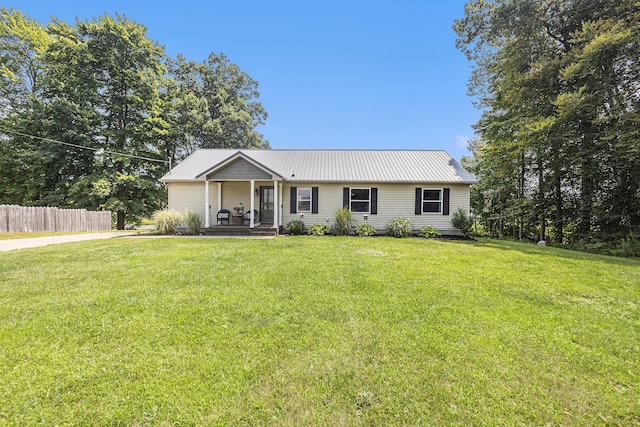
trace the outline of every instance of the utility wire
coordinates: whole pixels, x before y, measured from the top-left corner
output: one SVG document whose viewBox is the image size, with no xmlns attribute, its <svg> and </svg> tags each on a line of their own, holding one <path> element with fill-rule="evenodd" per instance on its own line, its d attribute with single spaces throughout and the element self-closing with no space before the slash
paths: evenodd
<svg viewBox="0 0 640 427">
<path fill-rule="evenodd" d="M 56 140 L 48 138 L 40 137 L 19 132 L 6 129 L 0 127 L 0 132 L 3 132 L 7 134 L 13 134 L 44 141 L 60 144 L 77 148 L 95 151 L 101 151 L 105 153 L 109 154 L 150 161 L 164 163 L 166 164 L 171 162 L 165 160 L 155 159 L 147 157 L 139 156 L 128 154 L 120 153 L 99 148 L 94 148 L 66 142 Z"/>
</svg>

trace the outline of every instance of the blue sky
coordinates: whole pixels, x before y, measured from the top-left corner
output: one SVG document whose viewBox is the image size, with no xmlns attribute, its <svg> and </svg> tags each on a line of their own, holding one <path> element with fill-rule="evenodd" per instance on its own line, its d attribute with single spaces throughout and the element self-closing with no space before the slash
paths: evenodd
<svg viewBox="0 0 640 427">
<path fill-rule="evenodd" d="M 76 18 L 83 20 L 118 12 L 147 27 L 149 37 L 164 46 L 168 55 L 183 54 L 188 60 L 203 61 L 210 52 L 222 53 L 259 83 L 260 99 L 269 115 L 266 124 L 258 129 L 274 148 L 407 149 L 444 149 L 457 159 L 467 154 L 466 141 L 474 136 L 471 126 L 478 120 L 480 113 L 466 94 L 470 65 L 455 47 L 455 34 L 452 29 L 453 21 L 464 15 L 464 0 L 437 1 L 397 0 L 393 2 L 344 1 L 206 1 L 88 0 L 82 1 L 10 0 L 6 4 L 46 24 L 50 15 L 72 24 Z"/>
</svg>

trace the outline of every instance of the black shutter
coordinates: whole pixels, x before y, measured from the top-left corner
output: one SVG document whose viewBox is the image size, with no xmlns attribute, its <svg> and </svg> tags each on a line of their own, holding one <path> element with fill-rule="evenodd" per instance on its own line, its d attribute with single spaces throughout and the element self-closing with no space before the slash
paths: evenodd
<svg viewBox="0 0 640 427">
<path fill-rule="evenodd" d="M 312 187 L 312 196 L 311 194 L 312 202 L 312 213 L 318 213 L 318 187 Z"/>
<path fill-rule="evenodd" d="M 443 188 L 443 215 L 449 215 L 450 207 L 450 189 L 448 188 Z"/>
<path fill-rule="evenodd" d="M 422 188 L 416 188 L 415 191 L 415 214 L 417 215 L 421 215 L 422 211 Z"/>
<path fill-rule="evenodd" d="M 344 187 L 343 190 L 343 208 L 349 209 L 350 208 L 349 204 L 350 194 L 350 188 L 346 187 Z"/>
<path fill-rule="evenodd" d="M 377 209 L 378 193 L 378 189 L 376 188 L 371 188 L 371 200 L 370 213 L 373 215 L 377 214 Z"/>
<path fill-rule="evenodd" d="M 296 213 L 297 211 L 297 187 L 291 187 L 290 190 L 290 213 Z"/>
</svg>

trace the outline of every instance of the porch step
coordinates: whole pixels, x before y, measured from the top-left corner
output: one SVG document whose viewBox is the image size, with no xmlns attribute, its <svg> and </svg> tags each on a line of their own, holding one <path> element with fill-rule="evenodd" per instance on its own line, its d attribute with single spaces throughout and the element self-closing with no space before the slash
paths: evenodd
<svg viewBox="0 0 640 427">
<path fill-rule="evenodd" d="M 203 235 L 216 236 L 243 237 L 264 237 L 277 236 L 277 229 L 264 226 L 259 226 L 252 229 L 247 226 L 233 225 L 225 226 L 227 225 L 216 226 L 202 229 Z"/>
</svg>

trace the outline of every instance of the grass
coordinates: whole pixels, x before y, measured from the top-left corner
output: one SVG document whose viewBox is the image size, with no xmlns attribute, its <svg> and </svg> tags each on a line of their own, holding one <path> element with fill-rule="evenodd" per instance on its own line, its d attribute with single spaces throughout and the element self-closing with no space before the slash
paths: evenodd
<svg viewBox="0 0 640 427">
<path fill-rule="evenodd" d="M 387 238 L 289 237 L 269 240 L 194 239 L 120 239 L 69 244 L 0 254 L 0 424 L 15 425 L 413 425 L 638 425 L 640 421 L 640 262 L 509 242 L 460 242 Z"/>
</svg>

